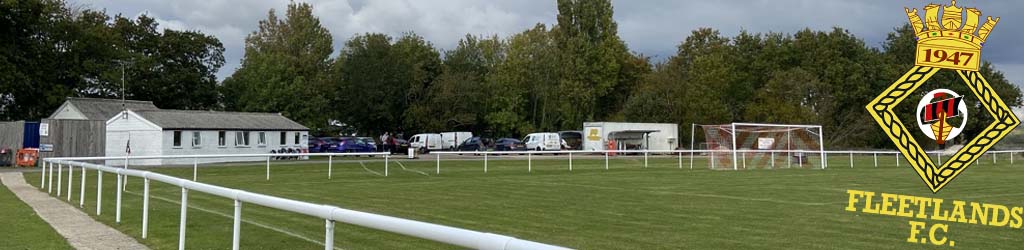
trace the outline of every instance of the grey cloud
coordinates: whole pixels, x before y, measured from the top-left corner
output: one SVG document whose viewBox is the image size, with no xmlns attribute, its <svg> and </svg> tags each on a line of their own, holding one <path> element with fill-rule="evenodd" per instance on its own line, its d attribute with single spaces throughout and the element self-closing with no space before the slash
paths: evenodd
<svg viewBox="0 0 1024 250">
<path fill-rule="evenodd" d="M 621 36 L 632 50 L 663 60 L 675 53 L 675 46 L 697 27 L 712 27 L 731 37 L 740 31 L 792 33 L 804 28 L 826 30 L 836 26 L 846 28 L 872 46 L 879 47 L 891 29 L 907 22 L 902 7 L 921 8 L 930 2 L 949 4 L 945 1 L 869 1 L 847 0 L 818 1 L 814 0 L 691 1 L 650 0 L 646 1 L 614 1 L 615 15 Z M 554 0 L 497 1 L 465 0 L 420 1 L 412 0 L 310 0 L 315 12 L 334 36 L 336 51 L 351 35 L 367 32 L 379 32 L 395 36 L 411 31 L 423 36 L 440 49 L 451 49 L 464 34 L 498 35 L 503 37 L 529 28 L 538 23 L 553 24 L 557 13 Z M 82 0 L 89 7 L 107 9 L 110 14 L 121 13 L 131 17 L 146 11 L 168 26 L 199 30 L 218 37 L 225 44 L 227 65 L 217 75 L 222 78 L 230 75 L 238 65 L 243 53 L 244 36 L 256 29 L 259 20 L 264 18 L 271 7 L 281 13 L 289 1 L 195 0 L 162 1 L 158 0 Z M 993 62 L 1015 83 L 1024 84 L 1024 47 L 1017 46 L 1024 38 L 1024 19 L 1018 18 L 1015 12 L 1024 8 L 1024 1 L 958 1 L 958 5 L 982 9 L 984 15 L 1001 17 L 984 50 L 984 58 Z"/>
</svg>

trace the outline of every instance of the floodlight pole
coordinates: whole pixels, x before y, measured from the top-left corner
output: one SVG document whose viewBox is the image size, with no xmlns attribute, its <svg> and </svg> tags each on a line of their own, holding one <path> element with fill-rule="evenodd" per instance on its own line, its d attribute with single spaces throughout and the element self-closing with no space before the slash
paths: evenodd
<svg viewBox="0 0 1024 250">
<path fill-rule="evenodd" d="M 731 125 L 732 131 L 731 130 L 732 139 L 733 159 L 732 164 L 733 162 L 734 170 L 738 170 L 738 167 L 737 162 L 738 156 L 736 144 L 736 123 L 732 123 Z"/>
</svg>

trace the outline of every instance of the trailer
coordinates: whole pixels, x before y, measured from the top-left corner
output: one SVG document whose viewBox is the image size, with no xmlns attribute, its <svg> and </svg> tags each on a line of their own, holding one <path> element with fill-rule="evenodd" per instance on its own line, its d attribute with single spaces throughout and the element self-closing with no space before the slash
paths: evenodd
<svg viewBox="0 0 1024 250">
<path fill-rule="evenodd" d="M 583 124 L 583 146 L 582 150 L 591 151 L 610 150 L 614 149 L 621 150 L 672 150 L 677 149 L 679 144 L 678 135 L 678 124 L 664 123 L 635 123 L 613 122 L 587 122 Z M 609 142 L 614 142 L 610 146 Z"/>
</svg>

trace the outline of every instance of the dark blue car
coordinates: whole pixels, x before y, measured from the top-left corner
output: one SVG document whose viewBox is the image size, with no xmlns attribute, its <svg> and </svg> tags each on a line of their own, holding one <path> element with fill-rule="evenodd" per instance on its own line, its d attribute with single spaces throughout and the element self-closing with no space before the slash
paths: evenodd
<svg viewBox="0 0 1024 250">
<path fill-rule="evenodd" d="M 308 143 L 308 148 L 309 152 L 313 153 L 330 152 L 336 152 L 336 148 L 338 144 L 338 140 L 334 138 L 326 137 L 320 137 L 316 138 L 311 138 Z"/>
<path fill-rule="evenodd" d="M 376 152 L 376 145 L 370 141 L 368 142 L 365 138 L 351 137 L 343 137 L 338 139 L 337 147 L 331 151 L 334 152 L 346 152 L 350 153 L 363 152 Z"/>
</svg>

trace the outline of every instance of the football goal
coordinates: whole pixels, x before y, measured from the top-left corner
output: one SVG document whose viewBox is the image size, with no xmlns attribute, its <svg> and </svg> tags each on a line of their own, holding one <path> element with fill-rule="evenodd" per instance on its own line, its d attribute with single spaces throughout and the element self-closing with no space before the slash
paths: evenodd
<svg viewBox="0 0 1024 250">
<path fill-rule="evenodd" d="M 730 169 L 734 170 L 752 168 L 826 168 L 823 144 L 823 131 L 820 125 L 761 124 L 751 123 L 732 123 L 717 125 L 707 125 L 693 124 L 691 133 L 695 136 L 703 136 L 703 146 L 709 161 L 709 169 Z M 696 145 L 698 137 L 691 137 L 691 149 Z"/>
</svg>

